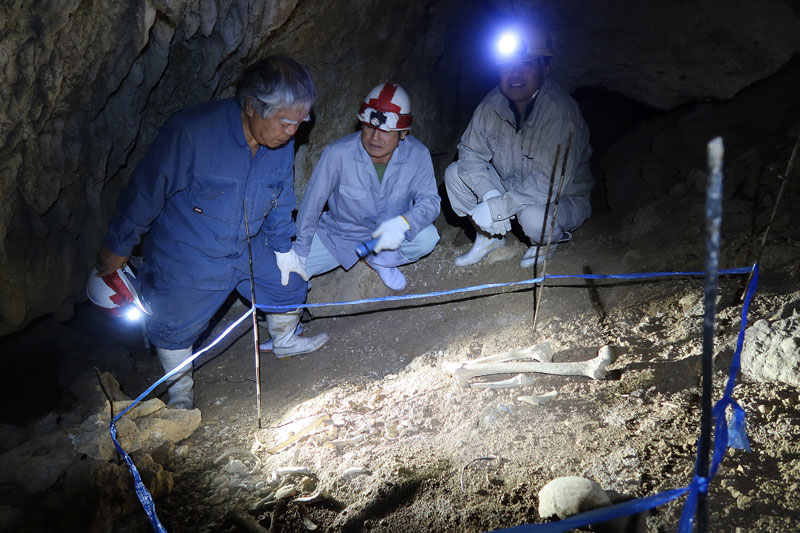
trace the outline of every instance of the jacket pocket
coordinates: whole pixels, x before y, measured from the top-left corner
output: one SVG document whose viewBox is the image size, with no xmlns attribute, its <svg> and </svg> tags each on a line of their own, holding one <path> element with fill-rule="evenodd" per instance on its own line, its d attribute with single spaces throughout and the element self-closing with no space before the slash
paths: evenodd
<svg viewBox="0 0 800 533">
<path fill-rule="evenodd" d="M 283 189 L 284 183 L 282 180 L 275 182 L 266 182 L 259 186 L 256 198 L 258 209 L 254 209 L 252 213 L 248 213 L 251 222 L 262 219 L 269 215 L 273 208 L 277 207 L 278 200 Z"/>
<path fill-rule="evenodd" d="M 189 193 L 191 208 L 197 214 L 222 221 L 230 221 L 234 216 L 237 210 L 241 208 L 242 186 L 240 181 L 231 177 L 208 174 L 198 174 L 193 181 Z"/>
<path fill-rule="evenodd" d="M 353 200 L 357 200 L 362 201 L 366 200 L 367 196 L 367 191 L 362 188 L 348 185 L 344 184 L 340 184 L 338 189 L 340 194 L 344 197 Z"/>
</svg>

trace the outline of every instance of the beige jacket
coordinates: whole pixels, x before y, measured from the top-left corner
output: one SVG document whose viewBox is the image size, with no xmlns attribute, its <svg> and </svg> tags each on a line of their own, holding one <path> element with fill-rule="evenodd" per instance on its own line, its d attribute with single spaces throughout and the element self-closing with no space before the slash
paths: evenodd
<svg viewBox="0 0 800 533">
<path fill-rule="evenodd" d="M 574 131 L 561 196 L 584 197 L 588 205 L 590 191 L 595 183 L 589 167 L 591 151 L 588 129 L 577 104 L 551 77 L 547 77 L 539 91 L 532 111 L 520 131 L 516 131 L 514 115 L 507 100 L 497 87 L 490 91 L 477 108 L 458 146 L 459 151 L 458 174 L 480 201 L 485 193 L 494 188 L 489 179 L 489 167 L 493 166 L 506 190 L 501 196 L 488 200 L 493 219 L 509 218 L 526 205 L 541 205 L 546 203 L 553 163 L 557 147 L 561 144 L 561 153 L 553 191 L 554 196 L 557 190 L 565 148 L 570 131 Z"/>
</svg>

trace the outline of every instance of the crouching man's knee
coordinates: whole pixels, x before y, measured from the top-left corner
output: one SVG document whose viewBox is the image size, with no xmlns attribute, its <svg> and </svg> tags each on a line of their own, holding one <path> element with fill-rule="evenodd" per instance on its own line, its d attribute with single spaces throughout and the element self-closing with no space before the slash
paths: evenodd
<svg viewBox="0 0 800 533">
<path fill-rule="evenodd" d="M 411 263 L 424 256 L 428 255 L 435 247 L 440 239 L 438 232 L 434 225 L 430 224 L 419 231 L 411 242 L 406 242 L 401 246 L 400 251 Z"/>
<path fill-rule="evenodd" d="M 458 172 L 458 162 L 453 162 L 447 167 L 444 178 L 449 202 L 453 210 L 457 215 L 462 217 L 467 215 L 475 206 L 478 200 L 476 196 L 463 180 Z"/>
<path fill-rule="evenodd" d="M 460 181 L 460 178 L 458 174 L 458 161 L 452 163 L 446 168 L 444 177 L 445 181 L 446 187 L 449 188 L 454 185 L 456 180 Z"/>
</svg>

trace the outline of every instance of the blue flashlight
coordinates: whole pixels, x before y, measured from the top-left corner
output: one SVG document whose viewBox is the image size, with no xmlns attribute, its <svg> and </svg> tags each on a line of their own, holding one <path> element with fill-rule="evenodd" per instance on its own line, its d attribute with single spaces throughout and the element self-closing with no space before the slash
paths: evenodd
<svg viewBox="0 0 800 533">
<path fill-rule="evenodd" d="M 355 251 L 359 258 L 363 258 L 370 254 L 374 249 L 379 239 L 375 238 L 361 243 L 356 247 Z"/>
</svg>

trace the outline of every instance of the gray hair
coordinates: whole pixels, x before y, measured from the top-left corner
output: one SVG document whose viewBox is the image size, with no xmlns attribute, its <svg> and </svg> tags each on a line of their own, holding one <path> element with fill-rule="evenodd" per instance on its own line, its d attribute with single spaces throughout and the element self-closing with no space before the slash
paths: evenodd
<svg viewBox="0 0 800 533">
<path fill-rule="evenodd" d="M 316 90 L 312 79 L 308 71 L 296 61 L 288 57 L 282 56 L 270 56 L 259 61 L 248 67 L 242 74 L 236 87 L 236 99 L 242 110 L 246 110 L 248 100 L 254 111 L 264 118 L 272 117 L 280 108 L 290 108 L 304 105 L 310 107 L 316 99 Z"/>
</svg>

